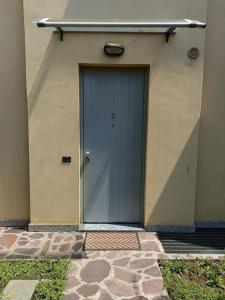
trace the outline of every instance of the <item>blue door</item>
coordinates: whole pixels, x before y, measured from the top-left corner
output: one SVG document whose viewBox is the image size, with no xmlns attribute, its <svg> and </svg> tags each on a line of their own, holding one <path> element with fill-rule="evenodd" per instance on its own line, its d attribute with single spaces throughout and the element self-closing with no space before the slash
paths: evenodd
<svg viewBox="0 0 225 300">
<path fill-rule="evenodd" d="M 81 127 L 82 145 L 81 147 L 82 159 L 83 201 L 83 218 L 86 223 L 142 223 L 143 178 L 145 130 L 146 94 L 146 70 L 141 68 L 83 68 L 81 71 L 81 103 L 82 122 Z"/>
</svg>

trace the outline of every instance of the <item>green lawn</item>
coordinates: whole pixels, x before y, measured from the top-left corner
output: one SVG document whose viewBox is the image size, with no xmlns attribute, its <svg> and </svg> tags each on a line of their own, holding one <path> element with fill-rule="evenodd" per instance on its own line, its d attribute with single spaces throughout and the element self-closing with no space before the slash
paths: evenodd
<svg viewBox="0 0 225 300">
<path fill-rule="evenodd" d="M 40 282 L 37 287 L 34 295 L 33 300 L 42 299 L 50 299 L 52 300 L 61 299 L 62 293 L 64 289 L 64 282 L 69 263 L 69 260 L 63 259 L 59 260 L 27 260 L 5 261 L 0 261 L 0 294 L 4 288 L 10 280 L 22 279 L 23 280 L 29 279 L 40 280 Z"/>
<path fill-rule="evenodd" d="M 214 261 L 204 259 L 206 260 L 190 260 L 192 261 L 184 260 L 176 260 L 160 261 L 160 266 L 164 279 L 165 285 L 167 289 L 172 300 L 225 300 L 225 260 L 221 261 Z"/>
</svg>

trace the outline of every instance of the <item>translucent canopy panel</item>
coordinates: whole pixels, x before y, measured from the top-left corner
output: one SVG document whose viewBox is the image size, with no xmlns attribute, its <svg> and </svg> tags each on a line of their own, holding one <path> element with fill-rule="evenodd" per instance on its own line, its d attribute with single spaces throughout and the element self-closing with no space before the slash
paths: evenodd
<svg viewBox="0 0 225 300">
<path fill-rule="evenodd" d="M 181 20 L 177 19 L 165 20 L 143 20 L 139 21 L 135 20 L 100 20 L 102 21 L 94 20 L 83 20 L 61 19 L 61 20 L 46 18 L 44 18 L 33 22 L 39 27 L 55 27 L 61 34 L 61 40 L 63 36 L 63 32 L 107 32 L 140 33 L 165 33 L 169 38 L 169 35 L 175 33 L 177 28 L 206 28 L 206 23 L 201 22 L 196 20 L 183 19 Z"/>
<path fill-rule="evenodd" d="M 96 28 L 103 28 L 101 29 L 110 28 L 116 30 L 116 28 L 140 28 L 138 29 L 145 28 L 164 28 L 165 31 L 172 27 L 181 28 L 179 27 L 186 28 L 205 28 L 207 24 L 196 20 L 182 19 L 184 20 L 159 20 L 133 21 L 125 20 L 127 21 L 107 20 L 103 20 L 99 21 L 95 20 L 89 21 L 91 20 L 78 20 L 64 19 L 60 20 L 47 18 L 43 18 L 43 19 L 36 21 L 38 27 L 59 27 L 70 28 L 70 32 L 72 30 L 76 31 L 76 28 L 86 28 L 86 29 L 95 27 Z"/>
</svg>

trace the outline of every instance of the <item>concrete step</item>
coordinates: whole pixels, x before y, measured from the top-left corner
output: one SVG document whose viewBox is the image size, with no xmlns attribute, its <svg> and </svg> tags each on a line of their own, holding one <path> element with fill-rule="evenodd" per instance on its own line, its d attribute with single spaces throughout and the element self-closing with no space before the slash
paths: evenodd
<svg viewBox="0 0 225 300">
<path fill-rule="evenodd" d="M 2 294 L 0 297 L 1 300 L 31 300 L 32 297 L 34 293 L 36 287 L 39 282 L 38 280 L 11 280 L 7 285 L 4 290 Z"/>
<path fill-rule="evenodd" d="M 79 227 L 79 231 L 84 232 L 88 231 L 92 232 L 99 231 L 124 232 L 142 232 L 146 230 L 140 225 L 138 224 L 93 224 L 87 223 L 89 224 L 80 224 Z"/>
</svg>

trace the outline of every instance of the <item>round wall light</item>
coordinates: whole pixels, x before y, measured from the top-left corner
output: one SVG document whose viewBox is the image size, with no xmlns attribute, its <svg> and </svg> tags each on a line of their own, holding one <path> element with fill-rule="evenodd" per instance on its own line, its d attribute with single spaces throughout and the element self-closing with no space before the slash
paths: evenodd
<svg viewBox="0 0 225 300">
<path fill-rule="evenodd" d="M 200 53 L 199 49 L 195 47 L 191 47 L 193 48 L 189 49 L 188 53 L 188 57 L 191 59 L 197 59 L 199 57 Z"/>
<path fill-rule="evenodd" d="M 111 56 L 121 56 L 124 52 L 125 48 L 124 47 L 121 43 L 107 43 L 106 45 L 105 43 L 104 50 L 105 54 Z"/>
</svg>

